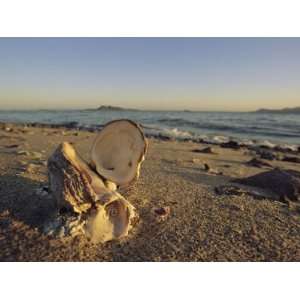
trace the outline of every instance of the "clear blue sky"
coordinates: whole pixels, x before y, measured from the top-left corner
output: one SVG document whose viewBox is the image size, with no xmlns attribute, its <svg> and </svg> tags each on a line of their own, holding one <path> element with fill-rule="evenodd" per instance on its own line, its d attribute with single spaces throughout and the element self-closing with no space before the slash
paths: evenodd
<svg viewBox="0 0 300 300">
<path fill-rule="evenodd" d="M 69 108 L 90 108 L 105 104 L 136 108 L 155 109 L 234 110 L 250 110 L 262 107 L 277 108 L 291 106 L 300 106 L 300 38 L 280 38 L 276 39 L 262 38 L 258 39 L 254 38 L 237 39 L 231 38 L 68 38 L 12 39 L 0 38 L 0 109 Z"/>
</svg>

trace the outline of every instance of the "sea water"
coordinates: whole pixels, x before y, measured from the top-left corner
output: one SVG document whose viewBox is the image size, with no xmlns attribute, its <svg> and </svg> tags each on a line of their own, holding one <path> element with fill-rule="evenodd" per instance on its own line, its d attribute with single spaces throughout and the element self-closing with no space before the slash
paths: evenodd
<svg viewBox="0 0 300 300">
<path fill-rule="evenodd" d="M 170 137 L 177 139 L 201 139 L 218 143 L 230 140 L 235 140 L 250 144 L 255 143 L 270 145 L 276 144 L 283 145 L 300 145 L 300 115 L 294 114 L 262 113 L 218 112 L 159 111 L 144 111 L 122 110 L 118 111 L 110 110 L 75 110 L 71 111 L 63 110 L 56 111 L 52 110 L 41 110 L 37 111 L 0 111 L 0 122 L 32 123 L 63 124 L 74 122 L 79 126 L 90 128 L 99 126 L 116 119 L 130 119 L 142 124 L 146 132 L 153 135 L 158 135 Z"/>
</svg>

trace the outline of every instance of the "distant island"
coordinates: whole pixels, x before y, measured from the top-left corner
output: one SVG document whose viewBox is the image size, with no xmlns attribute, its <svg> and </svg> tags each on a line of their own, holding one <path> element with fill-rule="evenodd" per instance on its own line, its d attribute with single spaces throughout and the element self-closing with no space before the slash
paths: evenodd
<svg viewBox="0 0 300 300">
<path fill-rule="evenodd" d="M 138 109 L 126 108 L 114 106 L 106 105 L 102 105 L 97 108 L 91 109 L 85 109 L 85 111 L 139 111 Z"/>
<path fill-rule="evenodd" d="M 296 114 L 300 114 L 300 107 L 294 107 L 296 108 L 291 108 L 275 109 L 260 109 L 253 112 L 255 113 L 274 113 L 287 114 L 291 113 Z"/>
</svg>

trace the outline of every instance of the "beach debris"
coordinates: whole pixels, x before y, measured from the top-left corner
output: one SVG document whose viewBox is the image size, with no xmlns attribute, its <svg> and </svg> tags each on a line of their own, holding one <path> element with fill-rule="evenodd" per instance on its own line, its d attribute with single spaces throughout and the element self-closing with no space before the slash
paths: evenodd
<svg viewBox="0 0 300 300">
<path fill-rule="evenodd" d="M 216 169 L 211 168 L 207 163 L 204 163 L 204 171 L 205 171 L 213 175 L 223 175 L 223 172 L 219 171 Z"/>
<path fill-rule="evenodd" d="M 25 167 L 25 171 L 28 173 L 35 173 L 37 169 L 38 166 L 35 164 L 30 163 Z"/>
<path fill-rule="evenodd" d="M 195 164 L 201 163 L 201 160 L 197 158 L 193 158 L 192 161 L 192 163 L 197 163 Z"/>
<path fill-rule="evenodd" d="M 133 122 L 128 120 L 119 120 L 107 124 L 97 136 L 91 151 L 91 164 L 86 163 L 78 154 L 71 144 L 64 142 L 57 148 L 48 161 L 48 166 L 50 189 L 57 203 L 58 210 L 61 212 L 68 211 L 80 217 L 80 225 L 84 234 L 94 243 L 104 242 L 126 236 L 138 217 L 135 209 L 122 195 L 117 192 L 117 187 L 121 186 L 126 186 L 139 176 L 139 170 L 146 153 L 147 146 L 147 142 L 139 126 Z M 67 224 L 64 220 L 63 224 Z"/>
<path fill-rule="evenodd" d="M 229 164 L 223 164 L 222 167 L 226 168 L 230 168 L 232 166 Z"/>
<path fill-rule="evenodd" d="M 247 165 L 259 168 L 264 167 L 271 167 L 273 166 L 268 163 L 263 161 L 256 158 L 254 158 L 249 161 L 245 163 L 247 164 Z"/>
<path fill-rule="evenodd" d="M 244 211 L 245 209 L 243 205 L 242 204 L 232 203 L 221 203 L 220 202 L 219 207 L 224 208 L 226 208 L 232 211 Z"/>
<path fill-rule="evenodd" d="M 216 170 L 218 169 L 210 169 L 208 172 L 213 175 L 223 175 L 223 172 L 221 171 Z"/>
<path fill-rule="evenodd" d="M 280 145 L 276 145 L 273 149 L 273 150 L 278 152 L 289 153 L 296 152 L 296 149 L 293 149 L 292 146 L 288 147 L 289 146 L 285 147 L 284 147 Z"/>
<path fill-rule="evenodd" d="M 160 133 L 154 136 L 156 137 L 156 138 L 162 141 L 168 141 L 172 140 L 172 137 L 164 135 L 165 134 Z"/>
<path fill-rule="evenodd" d="M 8 132 L 12 132 L 13 130 L 13 128 L 9 127 L 5 127 L 4 130 Z"/>
<path fill-rule="evenodd" d="M 295 163 L 300 163 L 300 158 L 295 156 L 284 156 L 281 160 L 283 161 Z"/>
<path fill-rule="evenodd" d="M 29 152 L 24 150 L 17 151 L 17 154 L 20 155 L 28 156 L 31 154 Z"/>
<path fill-rule="evenodd" d="M 221 195 L 239 196 L 246 195 L 253 197 L 254 199 L 261 200 L 268 198 L 268 196 L 267 194 L 260 191 L 254 190 L 244 189 L 240 187 L 232 185 L 222 185 L 214 188 L 216 194 Z"/>
<path fill-rule="evenodd" d="M 288 199 L 291 201 L 300 201 L 300 172 L 292 170 L 282 170 L 277 168 L 272 170 L 268 171 L 252 176 L 246 178 L 238 179 L 234 180 L 234 182 L 245 185 L 257 187 L 268 190 L 268 191 L 272 192 L 277 196 L 277 200 Z"/>
<path fill-rule="evenodd" d="M 278 159 L 277 155 L 273 153 L 270 151 L 268 151 L 259 149 L 258 148 L 257 153 L 260 157 L 260 158 L 268 160 L 276 160 Z"/>
<path fill-rule="evenodd" d="M 42 158 L 42 154 L 38 152 L 31 152 L 32 158 L 37 159 L 38 159 Z"/>
<path fill-rule="evenodd" d="M 164 207 L 155 208 L 154 211 L 155 213 L 160 216 L 164 216 L 170 213 L 170 207 L 168 206 Z"/>
<path fill-rule="evenodd" d="M 9 149 L 13 148 L 17 148 L 21 145 L 17 144 L 10 144 L 12 145 L 8 145 L 2 146 Z"/>
<path fill-rule="evenodd" d="M 206 163 L 204 163 L 204 169 L 205 171 L 209 171 L 210 169 L 209 165 Z"/>
<path fill-rule="evenodd" d="M 229 141 L 227 142 L 222 143 L 221 142 L 220 147 L 224 148 L 228 148 L 237 150 L 241 148 L 240 144 L 238 142 L 234 141 Z"/>
<path fill-rule="evenodd" d="M 200 149 L 196 149 L 192 150 L 192 152 L 197 153 L 213 154 L 215 154 L 215 153 L 212 149 L 211 147 L 207 147 Z"/>
<path fill-rule="evenodd" d="M 169 206 L 163 206 L 165 207 L 160 207 L 156 208 L 153 210 L 158 219 L 163 221 L 164 220 L 170 215 L 170 212 L 171 210 Z"/>
</svg>

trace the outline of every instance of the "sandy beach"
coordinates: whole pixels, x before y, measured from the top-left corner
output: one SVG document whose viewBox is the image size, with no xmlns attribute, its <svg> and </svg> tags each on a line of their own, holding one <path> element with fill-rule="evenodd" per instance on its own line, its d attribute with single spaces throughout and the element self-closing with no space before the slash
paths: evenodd
<svg viewBox="0 0 300 300">
<path fill-rule="evenodd" d="M 150 138 L 147 157 L 142 166 L 140 180 L 122 192 L 136 208 L 141 218 L 125 239 L 94 245 L 83 236 L 56 238 L 46 235 L 42 229 L 44 223 L 55 214 L 53 202 L 43 196 L 48 187 L 47 166 L 47 159 L 61 142 L 67 141 L 73 144 L 83 158 L 89 160 L 88 154 L 96 133 L 65 128 L 35 127 L 28 127 L 13 125 L 5 125 L 0 128 L 0 261 L 7 261 L 300 261 L 300 202 L 291 200 L 263 189 L 255 188 L 248 189 L 230 188 L 233 181 L 277 168 L 300 172 L 300 163 L 278 159 L 261 159 L 264 165 L 252 165 L 246 164 L 258 154 L 246 148 L 235 149 L 186 141 L 161 140 Z M 300 153 L 286 154 L 273 151 L 274 155 L 300 157 Z M 167 209 L 168 214 L 162 217 L 156 211 L 162 208 Z M 209 146 L 210 150 L 200 151 Z"/>
</svg>

